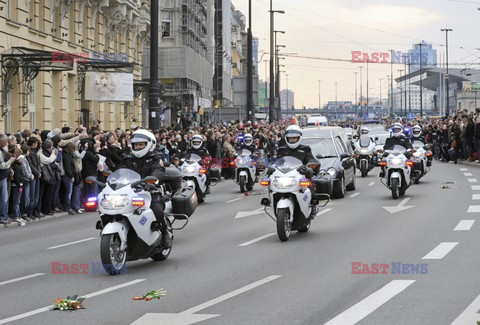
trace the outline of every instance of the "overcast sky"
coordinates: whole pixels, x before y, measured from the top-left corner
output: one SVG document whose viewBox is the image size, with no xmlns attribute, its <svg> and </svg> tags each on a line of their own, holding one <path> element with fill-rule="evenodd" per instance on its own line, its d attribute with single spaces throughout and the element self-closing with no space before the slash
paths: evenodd
<svg viewBox="0 0 480 325">
<path fill-rule="evenodd" d="M 288 46 L 282 51 L 289 53 L 295 53 L 302 56 L 343 59 L 351 60 L 351 51 L 374 52 L 387 52 L 392 49 L 398 51 L 407 52 L 413 44 L 424 40 L 433 44 L 439 57 L 445 54 L 445 32 L 440 32 L 441 28 L 450 28 L 454 31 L 449 33 L 449 63 L 462 63 L 480 63 L 480 13 L 477 9 L 480 5 L 480 1 L 422 0 L 381 1 L 365 0 L 361 1 L 347 0 L 273 0 L 274 10 L 285 10 L 286 14 L 275 14 L 275 30 L 286 30 L 286 35 L 278 34 L 278 43 Z M 287 58 L 283 62 L 288 75 L 288 88 L 295 92 L 295 107 L 318 107 L 319 84 L 317 80 L 321 80 L 321 97 L 322 105 L 329 101 L 335 101 L 335 82 L 337 82 L 337 100 L 353 101 L 355 97 L 355 72 L 361 64 L 348 62 L 341 62 Z M 253 34 L 260 39 L 259 51 L 269 51 L 269 0 L 252 0 L 253 16 Z M 387 96 L 387 77 L 390 73 L 390 65 L 369 64 L 369 96 L 379 98 L 380 78 L 383 78 L 381 90 L 383 99 Z M 247 16 L 248 12 L 248 0 L 232 0 L 233 5 Z M 260 79 L 265 79 L 265 62 L 259 62 Z M 394 77 L 398 77 L 397 69 L 403 69 L 403 65 L 394 65 Z M 364 97 L 366 90 L 366 73 L 364 67 L 363 78 Z M 286 78 L 284 73 L 281 79 L 282 89 L 286 88 Z M 269 58 L 266 53 L 261 61 Z M 358 74 L 358 89 L 361 82 Z"/>
</svg>

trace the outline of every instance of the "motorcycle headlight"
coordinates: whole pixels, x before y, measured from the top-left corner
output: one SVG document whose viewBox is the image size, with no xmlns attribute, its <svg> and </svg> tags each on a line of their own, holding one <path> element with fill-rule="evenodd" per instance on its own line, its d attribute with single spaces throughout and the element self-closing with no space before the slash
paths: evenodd
<svg viewBox="0 0 480 325">
<path fill-rule="evenodd" d="M 419 158 L 420 156 L 421 158 L 421 153 L 419 152 L 415 152 L 414 154 L 413 152 L 413 157 Z"/>
<path fill-rule="evenodd" d="M 182 168 L 182 172 L 188 174 L 195 172 L 196 168 L 195 166 L 185 166 Z"/>
<path fill-rule="evenodd" d="M 366 148 L 361 148 L 360 150 L 360 154 L 364 155 L 368 154 L 368 149 Z"/>
<path fill-rule="evenodd" d="M 327 173 L 333 177 L 334 175 L 335 177 L 336 171 L 333 167 L 331 169 L 330 167 L 327 171 Z"/>
<path fill-rule="evenodd" d="M 394 158 L 390 159 L 390 164 L 395 167 L 399 167 L 399 166 L 403 167 L 404 163 L 403 159 L 399 158 Z"/>
<path fill-rule="evenodd" d="M 121 209 L 127 206 L 129 202 L 128 197 L 127 199 L 128 194 L 121 194 L 123 195 L 116 194 L 110 195 L 106 194 L 101 202 L 101 206 L 106 209 Z"/>
<path fill-rule="evenodd" d="M 288 177 L 280 177 L 276 176 L 274 182 L 274 186 L 281 189 L 292 188 L 296 183 L 295 178 L 294 176 Z"/>
</svg>

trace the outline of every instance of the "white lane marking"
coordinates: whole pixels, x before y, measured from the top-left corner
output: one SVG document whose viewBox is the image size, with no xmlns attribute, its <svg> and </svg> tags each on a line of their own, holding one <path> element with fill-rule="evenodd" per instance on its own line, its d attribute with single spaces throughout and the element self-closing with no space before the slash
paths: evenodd
<svg viewBox="0 0 480 325">
<path fill-rule="evenodd" d="M 478 311 L 480 308 L 480 294 L 455 320 L 450 324 L 453 325 L 475 324 L 476 324 L 479 319 L 480 315 L 479 315 Z"/>
<path fill-rule="evenodd" d="M 469 206 L 467 213 L 476 213 L 480 212 L 480 205 L 473 205 Z"/>
<path fill-rule="evenodd" d="M 53 305 L 49 305 L 49 306 L 41 308 L 31 311 L 14 316 L 0 320 L 0 324 L 4 324 L 21 319 L 41 313 L 46 311 L 50 311 L 52 306 Z M 85 295 L 78 295 L 84 297 L 89 298 L 119 289 L 144 281 L 146 280 L 144 279 L 138 279 L 129 282 L 108 288 L 89 294 Z"/>
<path fill-rule="evenodd" d="M 272 275 L 261 280 L 248 285 L 216 298 L 186 310 L 179 314 L 193 314 L 207 308 L 224 301 L 262 285 L 277 279 L 281 277 L 281 275 Z"/>
<path fill-rule="evenodd" d="M 0 286 L 16 282 L 27 279 L 43 275 L 46 273 L 36 273 L 34 274 L 17 278 L 1 282 L 0 281 Z"/>
<path fill-rule="evenodd" d="M 472 185 L 471 188 L 473 190 L 480 190 L 480 186 L 478 185 Z"/>
<path fill-rule="evenodd" d="M 269 233 L 269 234 L 262 236 L 247 242 L 243 243 L 237 246 L 243 246 L 241 247 L 247 246 L 251 244 L 255 243 L 264 239 L 272 236 L 276 234 L 274 233 Z"/>
<path fill-rule="evenodd" d="M 464 176 L 467 176 L 472 177 L 474 175 L 471 173 L 464 173 Z"/>
<path fill-rule="evenodd" d="M 85 239 L 72 242 L 55 246 L 49 247 L 46 249 L 54 249 L 63 247 L 73 245 L 79 243 L 80 243 L 92 240 L 97 239 L 97 237 L 90 237 L 92 238 L 87 238 Z"/>
<path fill-rule="evenodd" d="M 244 199 L 242 197 L 238 197 L 240 198 L 233 199 L 226 202 L 227 203 L 231 203 L 236 201 Z"/>
<path fill-rule="evenodd" d="M 374 182 L 372 182 L 368 184 L 368 186 L 372 186 L 376 183 Z"/>
<path fill-rule="evenodd" d="M 326 208 L 328 209 L 325 209 L 321 211 L 318 213 L 317 213 L 316 217 L 317 217 L 326 213 L 332 210 L 331 208 Z"/>
<path fill-rule="evenodd" d="M 476 220 L 461 220 L 458 224 L 454 230 L 455 231 L 467 231 L 471 229 L 475 221 Z"/>
<path fill-rule="evenodd" d="M 380 289 L 358 303 L 345 311 L 328 322 L 324 325 L 337 325 L 353 324 L 357 323 L 391 299 L 415 282 L 415 280 L 393 280 Z"/>
<path fill-rule="evenodd" d="M 475 178 L 470 178 L 468 179 L 467 179 L 469 183 L 475 183 L 479 181 Z"/>
<path fill-rule="evenodd" d="M 460 171 L 468 171 L 468 169 L 466 168 L 460 168 Z"/>
<path fill-rule="evenodd" d="M 442 242 L 430 252 L 421 259 L 442 259 L 459 243 L 457 242 Z"/>
<path fill-rule="evenodd" d="M 472 194 L 472 200 L 480 200 L 480 194 Z"/>
<path fill-rule="evenodd" d="M 352 198 L 357 196 L 361 193 L 355 193 L 351 195 L 348 197 Z"/>
</svg>

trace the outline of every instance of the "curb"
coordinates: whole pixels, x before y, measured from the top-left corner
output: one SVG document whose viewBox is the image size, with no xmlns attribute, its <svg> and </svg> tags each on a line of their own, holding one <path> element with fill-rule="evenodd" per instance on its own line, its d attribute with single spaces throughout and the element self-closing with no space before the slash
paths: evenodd
<svg viewBox="0 0 480 325">
<path fill-rule="evenodd" d="M 476 168 L 480 168 L 480 163 L 464 161 L 457 161 L 458 164 L 464 165 Z"/>
</svg>

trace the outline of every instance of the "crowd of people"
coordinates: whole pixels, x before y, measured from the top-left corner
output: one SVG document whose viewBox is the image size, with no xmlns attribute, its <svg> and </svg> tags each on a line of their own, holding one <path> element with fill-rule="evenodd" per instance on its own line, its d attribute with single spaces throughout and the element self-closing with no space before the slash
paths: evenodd
<svg viewBox="0 0 480 325">
<path fill-rule="evenodd" d="M 51 130 L 25 130 L 10 134 L 0 133 L 0 223 L 7 224 L 13 221 L 23 225 L 28 221 L 34 220 L 56 212 L 65 211 L 71 215 L 83 213 L 83 205 L 87 198 L 98 194 L 99 189 L 96 183 L 86 183 L 85 178 L 92 176 L 104 182 L 104 170 L 116 171 L 122 164 L 123 157 L 131 151 L 130 137 L 134 129 L 107 131 L 96 125 L 88 129 L 81 126 L 74 130 L 67 126 Z M 277 149 L 285 144 L 284 133 L 290 122 L 268 124 L 261 122 L 240 122 L 203 126 L 194 124 L 186 128 L 179 128 L 174 124 L 170 127 L 164 127 L 153 132 L 157 141 L 157 151 L 162 153 L 166 161 L 178 166 L 190 147 L 193 136 L 201 136 L 203 147 L 215 161 L 229 161 L 234 158 L 246 135 L 253 138 L 249 150 L 263 149 L 269 158 L 276 156 Z M 460 111 L 449 119 L 426 119 L 418 121 L 395 120 L 382 120 L 386 127 L 400 121 L 405 127 L 421 125 L 426 142 L 434 144 L 434 154 L 438 160 L 457 163 L 458 160 L 479 161 L 480 141 L 480 112 Z M 221 168 L 221 176 L 225 179 L 232 177 L 233 171 L 228 165 Z M 340 125 L 356 128 L 357 122 Z"/>
</svg>

